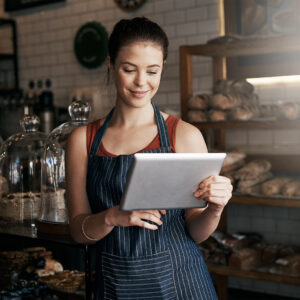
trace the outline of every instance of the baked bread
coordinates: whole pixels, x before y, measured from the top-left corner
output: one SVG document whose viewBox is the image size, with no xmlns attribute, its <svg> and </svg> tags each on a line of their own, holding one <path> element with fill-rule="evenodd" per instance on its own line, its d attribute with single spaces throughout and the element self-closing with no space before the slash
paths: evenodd
<svg viewBox="0 0 300 300">
<path fill-rule="evenodd" d="M 221 110 L 211 109 L 210 111 L 209 109 L 208 116 L 210 121 L 214 121 L 217 122 L 222 121 L 226 121 L 227 117 L 226 112 Z"/>
<path fill-rule="evenodd" d="M 255 177 L 250 178 L 246 179 L 239 180 L 237 184 L 237 190 L 242 193 L 251 193 L 248 189 L 248 191 L 245 190 L 247 189 L 265 181 L 266 180 L 270 179 L 273 176 L 271 172 L 266 172 L 264 173 L 260 173 Z M 252 190 L 252 193 L 255 193 L 257 190 Z M 259 187 L 258 189 L 259 192 Z"/>
<path fill-rule="evenodd" d="M 260 257 L 259 252 L 252 248 L 242 248 L 232 253 L 229 258 L 229 266 L 236 268 L 238 268 L 244 270 L 251 270 L 256 268 L 260 263 Z"/>
<path fill-rule="evenodd" d="M 258 160 L 253 160 L 249 162 L 244 166 L 235 172 L 234 175 L 235 179 L 242 180 L 254 179 L 261 174 L 268 172 L 271 170 L 271 164 L 269 161 L 262 159 L 256 159 Z"/>
<path fill-rule="evenodd" d="M 300 276 L 300 254 L 296 254 L 296 255 L 287 256 L 283 258 L 280 258 L 276 260 L 276 264 L 280 266 L 280 269 L 279 269 L 281 273 L 286 274 L 290 276 Z"/>
<path fill-rule="evenodd" d="M 210 100 L 210 95 L 203 93 L 205 94 L 200 94 L 192 96 L 189 100 L 188 103 L 188 108 L 194 110 L 205 110 L 208 108 L 209 98 Z"/>
<path fill-rule="evenodd" d="M 281 246 L 277 244 L 273 244 L 271 245 L 267 245 L 264 249 L 262 256 L 262 261 L 263 263 L 267 263 L 269 264 L 275 262 L 275 261 L 278 257 L 279 249 L 280 251 Z"/>
<path fill-rule="evenodd" d="M 200 110 L 192 110 L 188 111 L 187 117 L 190 123 L 191 122 L 205 122 L 207 121 L 207 117 L 205 112 Z"/>
<path fill-rule="evenodd" d="M 291 178 L 285 177 L 277 177 L 263 183 L 261 186 L 261 192 L 262 194 L 267 196 L 278 195 L 281 193 L 281 190 L 283 186 L 292 180 Z"/>
<path fill-rule="evenodd" d="M 259 116 L 259 110 L 257 106 L 255 105 L 241 105 L 230 110 L 229 114 L 228 112 L 229 119 L 237 121 L 245 121 L 250 120 Z"/>
<path fill-rule="evenodd" d="M 227 110 L 241 105 L 242 104 L 242 100 L 241 97 L 236 96 L 229 94 L 226 95 L 222 94 L 213 94 L 211 98 L 210 99 L 210 107 L 220 110 Z"/>
<path fill-rule="evenodd" d="M 295 103 L 284 103 L 278 107 L 278 115 L 280 119 L 295 120 L 299 118 L 300 113 L 299 104 Z"/>
<path fill-rule="evenodd" d="M 290 181 L 286 183 L 282 186 L 281 193 L 282 195 L 290 197 L 293 196 L 300 196 L 300 179 L 295 180 L 291 181 Z"/>
<path fill-rule="evenodd" d="M 226 155 L 221 171 L 221 173 L 227 173 L 237 169 L 243 166 L 245 163 L 244 158 L 245 160 L 246 154 L 244 153 L 240 153 L 230 152 Z"/>
</svg>

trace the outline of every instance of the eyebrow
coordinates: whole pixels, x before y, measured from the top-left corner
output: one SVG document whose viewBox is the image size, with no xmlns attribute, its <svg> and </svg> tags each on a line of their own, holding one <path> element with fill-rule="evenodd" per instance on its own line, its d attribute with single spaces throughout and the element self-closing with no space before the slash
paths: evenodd
<svg viewBox="0 0 300 300">
<path fill-rule="evenodd" d="M 121 62 L 121 65 L 126 64 L 128 64 L 132 66 L 137 67 L 135 64 L 125 61 L 126 62 Z M 147 66 L 147 68 L 152 67 L 159 67 L 160 69 L 161 66 L 157 64 L 155 64 Z"/>
</svg>

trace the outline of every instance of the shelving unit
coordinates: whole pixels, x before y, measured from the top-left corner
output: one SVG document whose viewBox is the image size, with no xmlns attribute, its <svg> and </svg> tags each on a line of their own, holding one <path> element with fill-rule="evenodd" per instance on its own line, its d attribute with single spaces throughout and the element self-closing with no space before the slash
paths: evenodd
<svg viewBox="0 0 300 300">
<path fill-rule="evenodd" d="M 0 62 L 3 61 L 11 61 L 12 63 L 13 79 L 13 86 L 4 87 L 0 87 L 0 94 L 8 94 L 14 91 L 18 91 L 19 89 L 19 80 L 18 67 L 17 40 L 17 27 L 16 22 L 12 19 L 8 19 L 0 18 L 0 28 L 3 26 L 10 26 L 11 28 L 12 49 L 13 53 L 0 53 Z"/>
<path fill-rule="evenodd" d="M 55 234 L 57 231 L 57 226 L 55 223 L 51 234 L 47 233 L 40 232 L 34 233 L 27 227 L 18 226 L 17 228 L 11 227 L 0 226 L 0 236 L 4 237 L 6 241 L 12 239 L 19 239 L 23 238 L 27 239 L 31 239 L 35 241 L 40 241 L 45 243 L 49 242 L 62 245 L 66 247 L 73 247 L 81 249 L 84 251 L 85 263 L 84 261 L 85 273 L 85 285 L 86 287 L 85 292 L 80 291 L 72 294 L 63 293 L 59 293 L 59 299 L 74 300 L 85 300 L 92 300 L 91 274 L 91 264 L 90 260 L 91 256 L 91 246 L 77 243 L 72 240 L 71 236 L 67 234 L 63 234 L 59 233 Z"/>
<path fill-rule="evenodd" d="M 300 36 L 283 36 L 257 39 L 238 40 L 222 44 L 215 43 L 200 45 L 189 45 L 180 47 L 180 69 L 181 91 L 181 111 L 183 120 L 188 121 L 187 117 L 188 109 L 188 100 L 193 96 L 193 65 L 192 60 L 193 56 L 204 56 L 212 58 L 213 78 L 213 82 L 227 77 L 226 60 L 229 57 L 250 56 L 248 55 L 300 53 Z M 214 147 L 222 151 L 226 151 L 226 129 L 291 129 L 300 128 L 300 120 L 290 121 L 256 120 L 249 121 L 236 121 L 214 122 L 192 123 L 201 130 L 212 130 L 214 138 Z M 227 285 L 228 277 L 238 277 L 269 281 L 294 285 L 300 285 L 300 278 L 270 274 L 266 273 L 240 270 L 225 266 L 209 265 L 208 266 L 210 272 L 215 275 L 217 292 L 220 300 L 227 300 Z M 288 199 L 272 197 L 258 197 L 243 195 L 233 195 L 229 205 L 235 204 L 252 205 L 260 205 L 278 207 L 300 208 L 300 199 Z M 273 171 L 278 170 L 287 172 L 300 173 L 300 154 L 287 155 L 275 154 L 257 154 L 246 156 L 250 159 L 261 158 L 265 158 L 271 161 Z M 226 210 L 225 208 L 218 229 L 224 232 L 226 231 Z M 300 74 L 300 65 L 295 64 L 291 71 L 291 75 Z M 281 75 L 279 70 L 274 76 Z"/>
</svg>

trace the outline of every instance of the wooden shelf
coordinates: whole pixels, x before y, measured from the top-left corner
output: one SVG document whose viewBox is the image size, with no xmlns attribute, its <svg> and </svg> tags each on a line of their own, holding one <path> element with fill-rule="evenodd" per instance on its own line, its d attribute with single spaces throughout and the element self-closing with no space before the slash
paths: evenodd
<svg viewBox="0 0 300 300">
<path fill-rule="evenodd" d="M 273 274 L 261 272 L 253 271 L 246 271 L 238 269 L 233 268 L 228 266 L 221 266 L 209 264 L 207 264 L 209 272 L 212 274 L 227 276 L 238 277 L 258 280 L 262 280 L 280 283 L 285 284 L 296 285 L 300 285 L 300 277 L 294 277 L 290 276 Z"/>
<path fill-rule="evenodd" d="M 254 121 L 231 121 L 211 122 L 191 123 L 200 129 L 300 129 L 300 120 L 293 120 L 295 121 L 286 120 L 270 121 L 266 120 L 256 121 L 252 120 Z"/>
<path fill-rule="evenodd" d="M 264 38 L 260 38 L 254 39 L 255 38 L 242 39 L 234 41 L 227 43 L 220 44 L 216 43 L 208 43 L 203 45 L 199 45 L 181 46 L 180 48 L 188 54 L 193 55 L 199 55 L 213 57 L 230 57 L 239 56 L 256 55 L 276 53 L 290 53 L 300 51 L 300 35 L 294 36 L 280 36 Z"/>
<path fill-rule="evenodd" d="M 277 54 L 280 56 L 287 56 L 296 57 L 300 51 L 300 35 L 295 36 L 280 36 L 256 39 L 252 38 L 242 39 L 222 44 L 217 42 L 200 45 L 184 45 L 180 47 L 180 66 L 181 116 L 183 120 L 189 122 L 188 117 L 188 101 L 194 95 L 193 82 L 193 56 L 205 56 L 211 58 L 212 64 L 213 83 L 228 78 L 229 72 L 227 62 L 241 56 L 261 56 L 269 54 Z M 226 151 L 226 130 L 231 129 L 274 129 L 293 129 L 300 130 L 300 120 L 291 121 L 287 120 L 260 120 L 240 121 L 210 122 L 192 123 L 201 130 L 212 130 L 213 140 L 215 148 L 221 151 Z M 246 278 L 295 285 L 300 285 L 300 277 L 284 276 L 266 273 L 251 271 L 245 271 L 224 266 L 208 265 L 209 271 L 216 276 L 216 286 L 219 300 L 228 300 L 227 289 L 227 276 Z M 260 158 L 268 159 L 271 163 L 272 167 L 272 171 L 291 174 L 299 174 L 300 158 L 299 152 L 295 152 L 291 154 L 274 153 L 251 153 L 251 159 Z M 300 208 L 300 199 L 292 199 L 271 197 L 242 195 L 233 195 L 230 204 L 260 205 L 274 207 Z M 296 64 L 290 69 L 279 68 L 274 74 L 273 69 L 269 70 L 272 76 L 300 74 L 300 65 Z M 226 232 L 226 213 L 223 213 L 219 226 L 219 230 Z M 239 73 L 237 78 L 246 78 L 248 77 Z M 251 74 L 260 74 L 253 66 L 254 70 Z"/>
<path fill-rule="evenodd" d="M 15 55 L 13 54 L 0 54 L 0 60 L 5 59 L 5 60 L 9 59 L 13 60 L 15 57 Z"/>
<path fill-rule="evenodd" d="M 269 197 L 263 197 L 265 196 L 259 197 L 243 195 L 233 195 L 231 199 L 230 198 L 230 203 L 242 204 L 247 205 L 260 205 L 278 207 L 279 207 L 300 208 L 300 199 L 293 199 Z"/>
</svg>

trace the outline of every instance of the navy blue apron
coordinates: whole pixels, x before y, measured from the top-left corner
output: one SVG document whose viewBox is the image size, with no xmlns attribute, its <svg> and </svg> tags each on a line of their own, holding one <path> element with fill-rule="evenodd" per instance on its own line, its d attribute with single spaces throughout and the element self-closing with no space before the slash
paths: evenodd
<svg viewBox="0 0 300 300">
<path fill-rule="evenodd" d="M 163 224 L 155 231 L 136 226 L 126 227 L 116 227 L 104 238 L 97 243 L 95 299 L 108 300 L 118 299 L 123 300 L 151 300 L 155 299 L 204 300 L 217 299 L 216 293 L 202 255 L 195 243 L 186 232 L 184 210 L 180 209 L 168 210 L 166 214 L 161 216 Z M 120 155 L 116 157 L 104 156 L 97 156 L 98 149 L 113 112 L 112 110 L 95 136 L 89 156 L 86 186 L 89 202 L 93 213 L 97 213 L 119 204 L 126 181 L 127 175 L 134 155 Z M 157 149 L 148 150 L 143 152 L 162 153 L 171 152 L 169 137 L 165 121 L 157 107 L 153 104 L 161 147 Z"/>
</svg>

